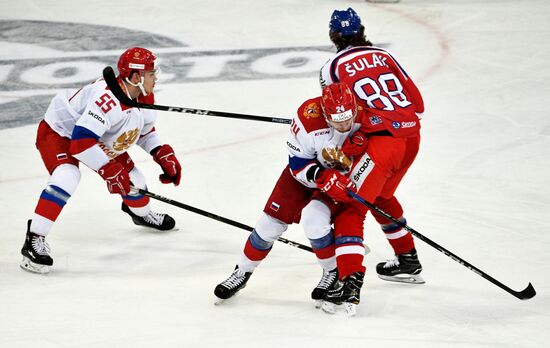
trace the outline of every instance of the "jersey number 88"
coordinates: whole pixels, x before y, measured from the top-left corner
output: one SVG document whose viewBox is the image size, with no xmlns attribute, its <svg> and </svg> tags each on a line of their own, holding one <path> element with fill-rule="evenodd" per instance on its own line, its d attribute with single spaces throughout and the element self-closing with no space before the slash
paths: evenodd
<svg viewBox="0 0 550 348">
<path fill-rule="evenodd" d="M 381 74 L 376 81 L 368 76 L 355 82 L 353 89 L 359 99 L 364 100 L 369 107 L 389 111 L 395 110 L 395 105 L 404 108 L 411 105 L 403 92 L 403 88 L 400 82 L 396 76 L 390 73 L 385 74 Z M 383 104 L 383 108 L 378 107 L 374 103 L 377 99 Z M 370 87 L 367 92 L 367 86 Z M 382 91 L 385 92 L 383 95 Z"/>
</svg>

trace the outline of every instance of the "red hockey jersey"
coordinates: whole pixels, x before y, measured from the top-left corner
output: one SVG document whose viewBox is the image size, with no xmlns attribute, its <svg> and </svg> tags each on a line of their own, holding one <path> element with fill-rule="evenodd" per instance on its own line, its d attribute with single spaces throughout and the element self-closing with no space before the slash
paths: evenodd
<svg viewBox="0 0 550 348">
<path fill-rule="evenodd" d="M 369 116 L 363 118 L 362 129 L 365 133 L 370 133 L 387 130 L 397 137 L 406 137 L 418 135 L 420 127 L 419 119 L 424 111 L 424 105 L 422 97 L 418 89 L 410 77 L 394 57 L 386 49 L 370 46 L 362 46 L 360 47 L 351 47 L 341 51 L 321 68 L 320 81 L 322 87 L 337 82 L 346 82 L 354 92 L 358 100 L 358 104 L 364 108 Z"/>
</svg>

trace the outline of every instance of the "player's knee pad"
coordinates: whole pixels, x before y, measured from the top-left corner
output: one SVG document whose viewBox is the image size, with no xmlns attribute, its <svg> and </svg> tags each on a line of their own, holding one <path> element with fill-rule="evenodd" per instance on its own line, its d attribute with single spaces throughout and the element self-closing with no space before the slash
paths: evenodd
<svg viewBox="0 0 550 348">
<path fill-rule="evenodd" d="M 322 249 L 330 246 L 334 244 L 334 236 L 332 232 L 329 232 L 329 233 L 322 237 L 314 239 L 310 238 L 309 237 L 310 243 L 313 249 Z"/>
<path fill-rule="evenodd" d="M 302 211 L 301 222 L 305 235 L 313 244 L 315 240 L 326 240 L 325 237 L 331 235 L 331 213 L 329 208 L 322 202 L 318 200 L 312 200 Z"/>
<path fill-rule="evenodd" d="M 264 213 L 262 215 L 256 224 L 254 230 L 256 234 L 261 240 L 272 244 L 276 240 L 287 230 L 288 226 L 287 224 L 268 215 Z"/>
<path fill-rule="evenodd" d="M 77 166 L 70 164 L 62 164 L 55 168 L 50 177 L 48 183 L 48 187 L 53 190 L 61 192 L 66 195 L 70 196 L 74 194 L 79 183 L 81 176 L 80 170 Z"/>
<path fill-rule="evenodd" d="M 256 230 L 254 229 L 251 233 L 248 240 L 253 247 L 254 248 L 258 250 L 266 250 L 271 249 L 274 243 L 274 241 L 267 241 L 260 237 Z"/>
</svg>

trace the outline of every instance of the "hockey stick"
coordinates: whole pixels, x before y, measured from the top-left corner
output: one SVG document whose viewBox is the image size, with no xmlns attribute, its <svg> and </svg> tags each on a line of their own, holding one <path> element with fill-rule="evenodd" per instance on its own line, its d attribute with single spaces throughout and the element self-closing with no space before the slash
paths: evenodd
<svg viewBox="0 0 550 348">
<path fill-rule="evenodd" d="M 250 120 L 286 124 L 291 124 L 291 119 L 283 118 L 276 118 L 260 116 L 223 112 L 190 108 L 179 107 L 150 104 L 140 103 L 129 98 L 119 85 L 113 70 L 109 65 L 103 69 L 103 76 L 108 86 L 117 99 L 123 104 L 130 107 L 136 107 L 146 109 L 194 114 L 206 116 L 212 116 Z"/>
<path fill-rule="evenodd" d="M 447 256 L 499 287 L 521 300 L 526 300 L 536 296 L 536 291 L 530 282 L 524 290 L 518 292 L 510 288 L 466 261 L 456 255 L 418 232 L 404 223 L 372 204 L 368 202 L 360 196 L 352 191 L 348 190 L 348 194 L 357 201 L 387 218 L 409 232 L 413 235 Z"/>
<path fill-rule="evenodd" d="M 141 194 L 160 201 L 192 212 L 233 226 L 250 232 L 254 231 L 252 227 L 230 219 L 211 213 L 189 205 L 167 198 L 145 190 L 134 187 L 131 187 L 132 190 Z M 278 241 L 300 249 L 308 251 L 313 252 L 312 248 L 308 246 L 280 237 L 279 236 Z"/>
</svg>

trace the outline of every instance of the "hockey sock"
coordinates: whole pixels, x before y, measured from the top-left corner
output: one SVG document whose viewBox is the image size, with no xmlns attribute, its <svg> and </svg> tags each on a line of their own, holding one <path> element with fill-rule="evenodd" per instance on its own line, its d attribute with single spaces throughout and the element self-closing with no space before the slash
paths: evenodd
<svg viewBox="0 0 550 348">
<path fill-rule="evenodd" d="M 310 239 L 311 246 L 316 256 L 318 261 L 322 268 L 328 271 L 333 270 L 336 266 L 335 248 L 333 235 L 334 234 L 330 233 L 325 236 L 317 239 Z"/>
<path fill-rule="evenodd" d="M 395 256 L 409 251 L 414 248 L 414 240 L 410 232 L 404 229 L 399 225 L 393 222 L 392 223 L 383 225 L 381 227 L 388 241 L 394 250 Z M 406 220 L 403 216 L 398 220 L 406 224 Z"/>
<path fill-rule="evenodd" d="M 47 236 L 51 228 L 69 199 L 76 189 L 80 178 L 80 171 L 76 166 L 69 164 L 64 164 L 57 167 L 52 173 L 47 186 L 42 192 L 34 212 L 30 228 L 30 231 L 43 236 Z"/>
<path fill-rule="evenodd" d="M 380 225 L 387 239 L 394 251 L 395 255 L 401 254 L 409 251 L 414 248 L 414 241 L 412 235 L 398 224 L 386 218 L 380 214 L 373 212 L 373 216 Z M 406 220 L 403 215 L 403 209 L 396 197 L 392 196 L 391 198 L 385 198 L 379 197 L 375 200 L 374 204 L 382 210 L 395 217 L 399 217 L 398 220 L 406 224 Z"/>
<path fill-rule="evenodd" d="M 264 259 L 268 254 L 272 250 L 273 242 L 266 241 L 259 236 L 255 229 L 254 229 L 250 235 L 247 241 L 244 249 L 244 253 L 249 260 L 256 261 L 260 261 Z"/>
<path fill-rule="evenodd" d="M 124 204 L 126 204 L 135 215 L 143 217 L 147 215 L 151 210 L 149 203 L 150 199 L 149 197 L 141 194 L 135 195 L 130 195 L 122 197 Z"/>
<path fill-rule="evenodd" d="M 356 236 L 341 236 L 335 238 L 336 250 L 335 249 L 336 259 L 340 280 L 356 272 L 365 272 L 366 268 L 362 265 L 365 251 L 363 244 L 363 239 Z"/>
</svg>

